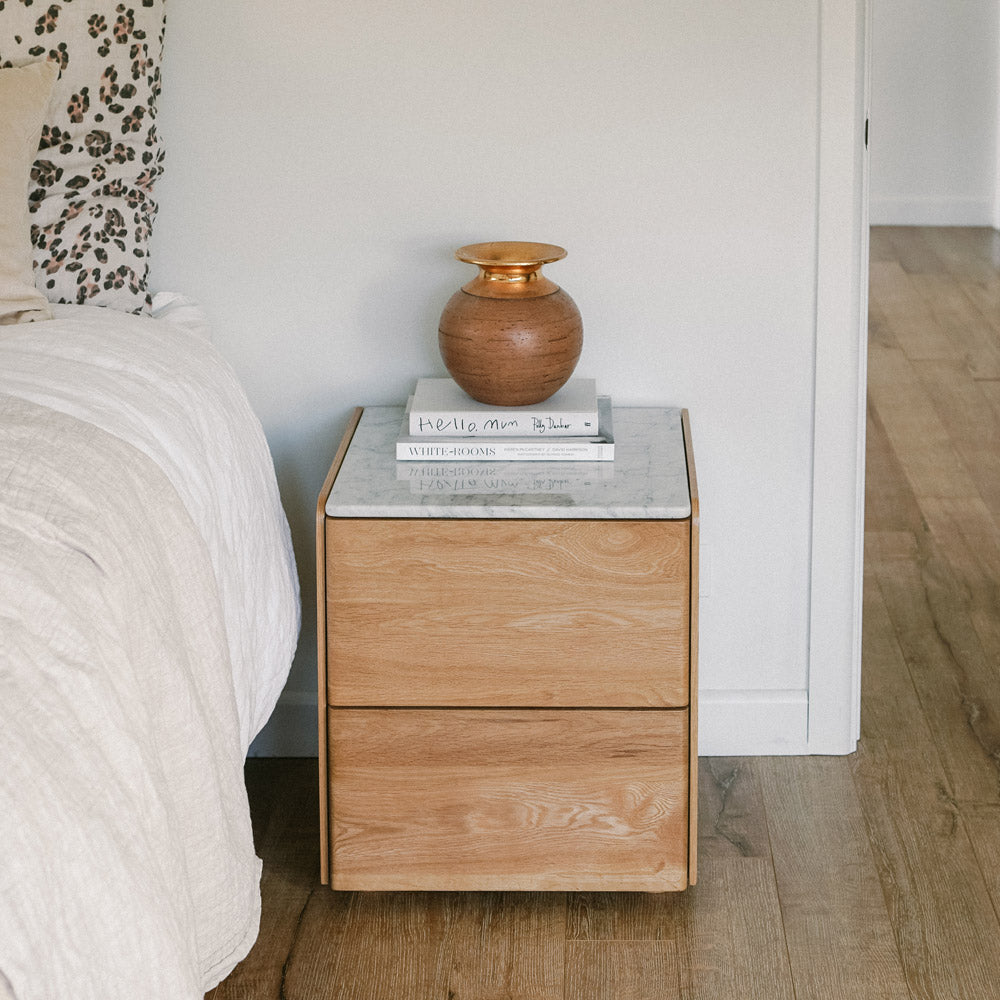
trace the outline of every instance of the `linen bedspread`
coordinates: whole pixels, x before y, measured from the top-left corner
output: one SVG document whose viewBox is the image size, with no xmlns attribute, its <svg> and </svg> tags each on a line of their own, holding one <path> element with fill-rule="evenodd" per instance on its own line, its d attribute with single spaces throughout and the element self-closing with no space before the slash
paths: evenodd
<svg viewBox="0 0 1000 1000">
<path fill-rule="evenodd" d="M 0 993 L 8 981 L 16 1000 L 75 998 L 199 998 L 245 955 L 258 931 L 260 863 L 254 854 L 242 767 L 249 741 L 270 714 L 289 667 L 298 629 L 298 594 L 288 533 L 263 435 L 233 375 L 209 344 L 179 324 L 82 307 L 57 307 L 56 321 L 0 329 Z"/>
</svg>

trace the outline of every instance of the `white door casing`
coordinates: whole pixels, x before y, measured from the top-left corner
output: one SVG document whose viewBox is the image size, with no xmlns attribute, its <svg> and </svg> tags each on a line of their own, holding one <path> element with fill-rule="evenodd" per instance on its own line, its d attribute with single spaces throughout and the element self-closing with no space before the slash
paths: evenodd
<svg viewBox="0 0 1000 1000">
<path fill-rule="evenodd" d="M 867 365 L 868 231 L 868 157 L 866 141 L 870 44 L 870 0 L 820 0 L 821 35 L 819 81 L 818 227 L 816 266 L 816 339 L 809 658 L 807 751 L 813 753 L 847 753 L 853 751 L 860 734 L 861 617 L 863 565 L 865 425 Z"/>
</svg>

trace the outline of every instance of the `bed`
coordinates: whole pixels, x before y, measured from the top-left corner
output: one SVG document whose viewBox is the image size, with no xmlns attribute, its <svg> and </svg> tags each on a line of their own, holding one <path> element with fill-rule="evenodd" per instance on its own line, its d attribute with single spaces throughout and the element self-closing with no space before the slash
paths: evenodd
<svg viewBox="0 0 1000 1000">
<path fill-rule="evenodd" d="M 138 0 L 134 5 L 77 0 L 45 5 L 0 1 L 0 997 L 34 1000 L 142 997 L 152 1000 L 200 998 L 246 955 L 258 931 L 260 862 L 255 855 L 242 767 L 251 741 L 269 718 L 287 676 L 299 629 L 299 594 L 289 533 L 265 436 L 232 369 L 212 345 L 204 313 L 183 296 L 151 292 L 146 249 L 155 206 L 150 193 L 162 159 L 154 124 L 164 12 L 162 0 Z"/>
</svg>

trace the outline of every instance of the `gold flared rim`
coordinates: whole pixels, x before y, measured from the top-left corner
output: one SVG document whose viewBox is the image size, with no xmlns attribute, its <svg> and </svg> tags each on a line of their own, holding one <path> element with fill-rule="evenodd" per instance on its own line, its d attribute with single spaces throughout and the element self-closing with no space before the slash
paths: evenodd
<svg viewBox="0 0 1000 1000">
<path fill-rule="evenodd" d="M 483 267 L 536 267 L 560 260 L 567 256 L 567 251 L 560 246 L 543 243 L 508 241 L 496 241 L 465 246 L 455 251 L 455 257 L 461 261 Z"/>
</svg>

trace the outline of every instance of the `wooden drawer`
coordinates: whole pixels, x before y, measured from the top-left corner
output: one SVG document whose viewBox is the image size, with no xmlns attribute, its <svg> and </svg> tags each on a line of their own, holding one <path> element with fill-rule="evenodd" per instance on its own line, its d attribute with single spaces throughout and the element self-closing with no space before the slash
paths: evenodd
<svg viewBox="0 0 1000 1000">
<path fill-rule="evenodd" d="M 618 520 L 448 520 L 331 518 L 326 520 L 326 612 L 328 704 L 339 706 L 448 706 L 679 707 L 689 702 L 690 521 Z"/>
<path fill-rule="evenodd" d="M 331 852 L 330 871 L 333 888 L 368 890 L 596 890 L 659 891 L 683 889 L 688 885 L 689 717 L 687 710 L 489 710 L 335 709 L 328 712 Z"/>
</svg>

